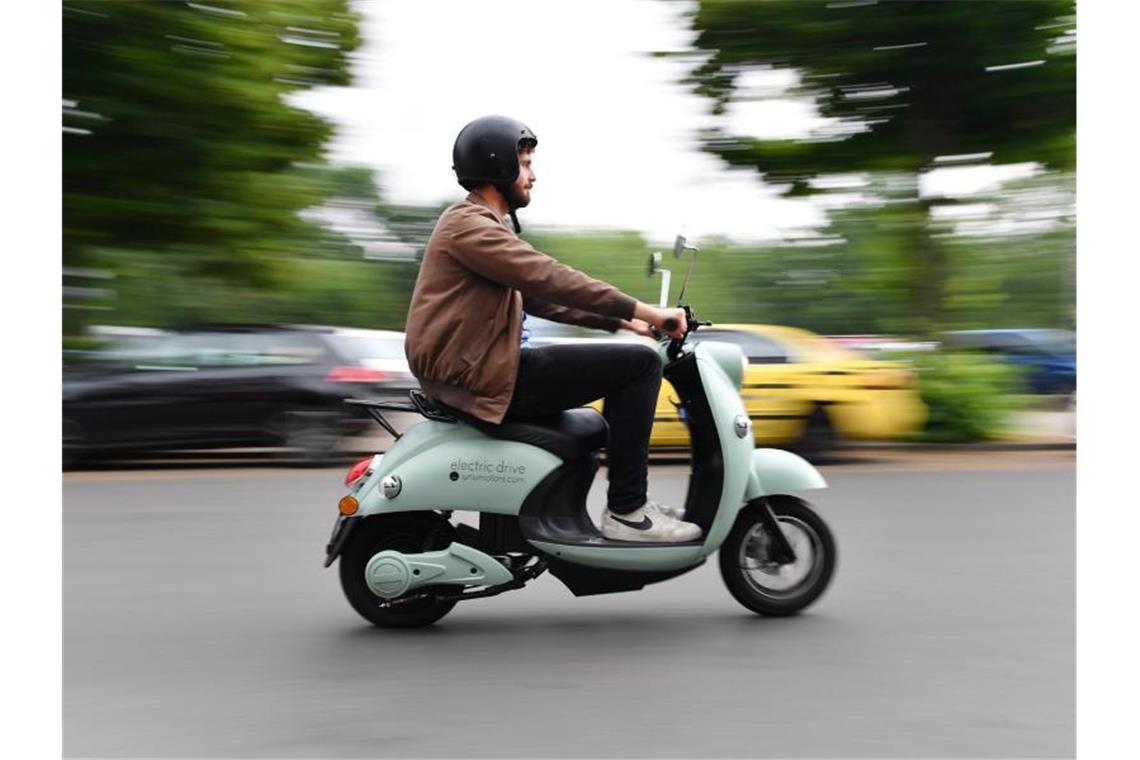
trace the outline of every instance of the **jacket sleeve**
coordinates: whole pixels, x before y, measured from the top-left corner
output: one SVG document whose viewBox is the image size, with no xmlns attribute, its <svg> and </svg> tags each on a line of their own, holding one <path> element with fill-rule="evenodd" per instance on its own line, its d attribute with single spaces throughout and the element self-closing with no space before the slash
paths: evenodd
<svg viewBox="0 0 1140 760">
<path fill-rule="evenodd" d="M 637 301 L 609 284 L 590 277 L 538 251 L 512 233 L 488 209 L 469 210 L 450 225 L 447 248 L 451 256 L 468 269 L 488 279 L 521 292 L 524 297 L 541 300 L 550 304 L 621 319 L 632 318 Z"/>
<path fill-rule="evenodd" d="M 596 313 L 574 308 L 559 306 L 536 298 L 524 296 L 524 309 L 529 314 L 558 322 L 615 332 L 620 328 L 621 324 L 618 318 L 604 316 Z"/>
</svg>

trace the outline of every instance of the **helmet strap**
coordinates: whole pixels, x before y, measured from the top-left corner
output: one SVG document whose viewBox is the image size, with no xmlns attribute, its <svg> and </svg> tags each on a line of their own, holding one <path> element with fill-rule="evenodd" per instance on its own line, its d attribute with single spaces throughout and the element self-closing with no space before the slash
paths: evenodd
<svg viewBox="0 0 1140 760">
<path fill-rule="evenodd" d="M 509 213 L 516 235 L 521 233 L 521 227 L 517 218 L 515 205 L 511 202 L 510 197 L 511 184 L 503 184 L 499 185 L 494 185 L 508 205 Z"/>
</svg>

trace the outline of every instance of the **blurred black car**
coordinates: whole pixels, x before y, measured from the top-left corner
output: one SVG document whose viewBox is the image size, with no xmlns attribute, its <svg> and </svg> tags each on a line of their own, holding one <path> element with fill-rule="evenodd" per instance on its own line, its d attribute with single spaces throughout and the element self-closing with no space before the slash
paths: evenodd
<svg viewBox="0 0 1140 760">
<path fill-rule="evenodd" d="M 78 360 L 65 361 L 63 389 L 63 444 L 65 468 L 89 457 L 131 452 L 243 446 L 284 446 L 295 458 L 321 462 L 335 455 L 343 436 L 367 430 L 373 423 L 342 401 L 352 397 L 406 397 L 408 390 L 418 386 L 405 361 L 402 332 L 311 326 L 213 326 L 205 328 L 156 333 L 109 345 Z"/>
</svg>

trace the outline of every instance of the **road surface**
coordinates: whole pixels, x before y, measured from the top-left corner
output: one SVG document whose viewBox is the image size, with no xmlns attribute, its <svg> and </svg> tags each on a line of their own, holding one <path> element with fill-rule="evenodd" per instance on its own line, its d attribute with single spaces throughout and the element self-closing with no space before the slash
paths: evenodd
<svg viewBox="0 0 1140 760">
<path fill-rule="evenodd" d="M 64 748 L 66 756 L 335 757 L 751 756 L 760 757 L 1072 756 L 1075 752 L 1075 524 L 1073 452 L 866 453 L 822 469 L 832 488 L 808 495 L 834 529 L 841 555 L 833 586 L 807 613 L 793 619 L 760 619 L 739 606 L 722 586 L 715 563 L 641 592 L 575 599 L 557 580 L 545 575 L 523 590 L 461 604 L 434 628 L 410 632 L 381 631 L 364 624 L 341 597 L 335 570 L 321 567 L 344 469 L 230 468 L 128 469 L 70 473 L 64 477 Z M 688 467 L 668 464 L 651 471 L 651 494 L 660 501 L 682 501 Z M 589 499 L 595 517 L 604 500 L 600 481 Z"/>
</svg>

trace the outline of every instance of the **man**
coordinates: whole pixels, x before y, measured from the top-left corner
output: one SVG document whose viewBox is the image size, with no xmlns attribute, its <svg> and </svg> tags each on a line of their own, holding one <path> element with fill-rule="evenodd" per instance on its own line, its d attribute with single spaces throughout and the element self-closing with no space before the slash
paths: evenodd
<svg viewBox="0 0 1140 760">
<path fill-rule="evenodd" d="M 523 123 L 505 117 L 489 116 L 471 122 L 460 131 L 453 149 L 454 171 L 469 195 L 443 212 L 428 242 L 410 304 L 406 330 L 406 352 L 412 370 L 426 395 L 486 422 L 546 416 L 604 398 L 604 415 L 609 425 L 607 506 L 602 517 L 602 535 L 619 540 L 673 542 L 698 540 L 702 532 L 697 525 L 679 520 L 677 512 L 647 499 L 648 440 L 661 379 L 661 359 L 652 348 L 639 344 L 582 344 L 524 348 L 524 314 L 606 330 L 628 329 L 647 336 L 654 326 L 677 338 L 683 337 L 685 318 L 682 308 L 662 309 L 639 301 L 540 252 L 518 238 L 516 209 L 528 206 L 535 177 L 531 161 L 538 139 Z M 514 224 L 514 233 L 503 222 L 508 214 Z"/>
</svg>

